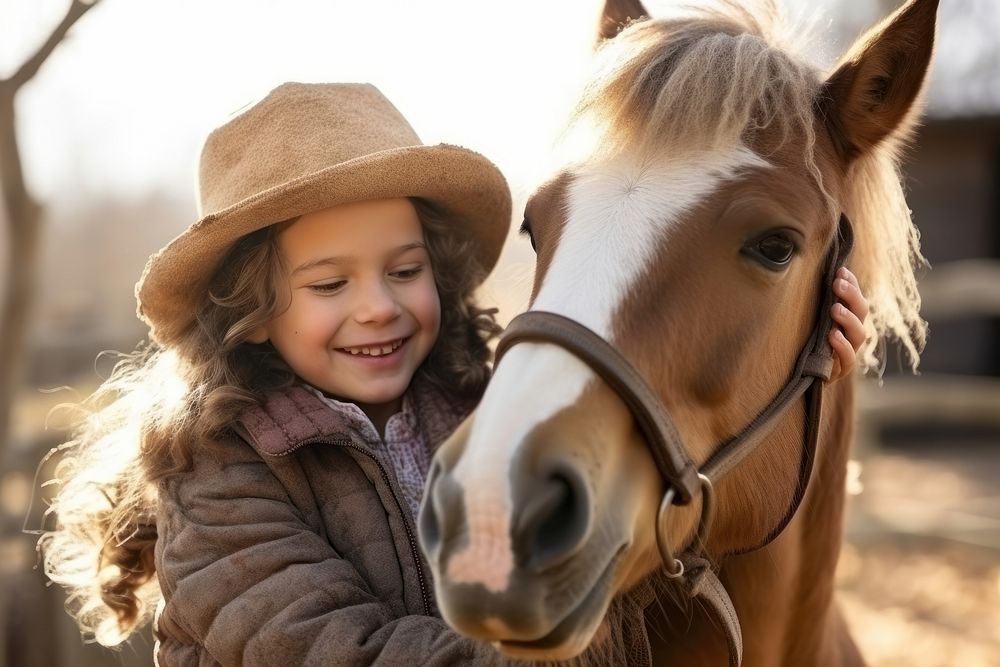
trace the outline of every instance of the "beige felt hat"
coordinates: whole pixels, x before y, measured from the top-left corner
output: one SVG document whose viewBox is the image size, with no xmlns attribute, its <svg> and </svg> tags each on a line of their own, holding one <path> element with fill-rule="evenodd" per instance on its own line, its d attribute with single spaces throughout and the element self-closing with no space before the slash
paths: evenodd
<svg viewBox="0 0 1000 667">
<path fill-rule="evenodd" d="M 375 87 L 367 84 L 314 84 L 286 83 L 211 133 L 204 144 L 199 169 L 199 220 L 149 259 L 136 288 L 139 317 L 149 325 L 151 337 L 162 344 L 174 343 L 192 325 L 195 312 L 220 261 L 238 239 L 266 226 L 342 203 L 400 197 L 421 197 L 438 205 L 458 221 L 473 240 L 479 262 L 487 272 L 495 266 L 510 225 L 511 197 L 507 183 L 497 167 L 480 154 L 452 145 L 424 145 L 403 116 Z"/>
</svg>

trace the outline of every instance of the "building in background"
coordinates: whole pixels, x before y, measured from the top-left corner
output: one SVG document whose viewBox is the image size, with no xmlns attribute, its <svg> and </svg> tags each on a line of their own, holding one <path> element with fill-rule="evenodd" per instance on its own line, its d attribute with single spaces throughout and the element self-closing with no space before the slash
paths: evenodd
<svg viewBox="0 0 1000 667">
<path fill-rule="evenodd" d="M 946 272 L 956 262 L 988 258 L 1000 265 L 1000 103 L 992 108 L 942 111 L 934 107 L 919 135 L 919 148 L 904 168 L 909 187 L 908 200 L 921 233 L 923 251 L 931 266 L 925 280 L 934 280 L 935 271 Z M 944 313 L 940 305 L 929 300 L 924 311 L 929 323 L 929 340 L 921 360 L 921 370 L 926 373 L 947 373 L 1000 376 L 1000 313 L 992 311 Z M 996 288 L 1000 290 L 1000 274 L 997 274 Z M 1000 98 L 1000 85 L 995 89 Z"/>
</svg>

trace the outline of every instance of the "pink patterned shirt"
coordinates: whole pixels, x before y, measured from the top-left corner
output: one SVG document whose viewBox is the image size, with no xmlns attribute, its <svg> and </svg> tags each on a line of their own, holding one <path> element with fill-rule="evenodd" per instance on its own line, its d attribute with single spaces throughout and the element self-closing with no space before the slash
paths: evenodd
<svg viewBox="0 0 1000 667">
<path fill-rule="evenodd" d="M 415 380 L 403 397 L 402 410 L 387 420 L 384 438 L 380 436 L 372 421 L 356 404 L 338 400 L 328 396 L 318 389 L 309 385 L 302 385 L 333 410 L 349 420 L 371 449 L 395 475 L 412 519 L 416 520 L 433 451 L 449 436 L 452 429 L 474 406 L 474 402 L 449 400 L 437 389 L 425 381 Z"/>
</svg>

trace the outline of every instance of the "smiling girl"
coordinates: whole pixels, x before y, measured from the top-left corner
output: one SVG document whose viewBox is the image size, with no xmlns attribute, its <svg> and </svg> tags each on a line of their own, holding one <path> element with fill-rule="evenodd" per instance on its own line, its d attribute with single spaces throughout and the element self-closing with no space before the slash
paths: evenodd
<svg viewBox="0 0 1000 667">
<path fill-rule="evenodd" d="M 150 259 L 137 288 L 140 315 L 150 328 L 151 344 L 122 363 L 91 400 L 94 410 L 59 469 L 58 530 L 43 537 L 48 575 L 70 588 L 70 605 L 82 627 L 105 645 L 117 645 L 155 612 L 158 665 L 449 664 L 498 661 L 492 649 L 451 632 L 437 615 L 428 571 L 417 545 L 413 525 L 432 451 L 476 404 L 489 377 L 487 341 L 499 331 L 491 311 L 478 308 L 472 295 L 499 256 L 512 217 L 509 189 L 498 169 L 478 153 L 450 145 L 424 146 L 397 109 L 372 86 L 359 84 L 286 84 L 209 134 L 199 165 L 201 219 Z"/>
</svg>

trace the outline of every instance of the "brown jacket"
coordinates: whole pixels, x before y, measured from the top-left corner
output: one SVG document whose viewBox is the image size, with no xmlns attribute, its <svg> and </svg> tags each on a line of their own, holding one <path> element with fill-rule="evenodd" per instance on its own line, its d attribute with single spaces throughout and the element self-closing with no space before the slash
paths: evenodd
<svg viewBox="0 0 1000 667">
<path fill-rule="evenodd" d="M 165 481 L 160 488 L 156 565 L 163 597 L 156 619 L 157 659 L 160 667 L 226 665 L 402 665 L 490 665 L 504 662 L 490 646 L 459 637 L 438 617 L 429 571 L 418 546 L 416 534 L 390 466 L 379 459 L 352 424 L 301 386 L 271 396 L 263 407 L 246 412 L 231 438 L 199 444 L 191 471 Z M 435 432 L 426 432 L 428 443 L 435 448 L 473 406 L 435 400 L 436 409 L 450 414 L 428 420 Z"/>
</svg>

